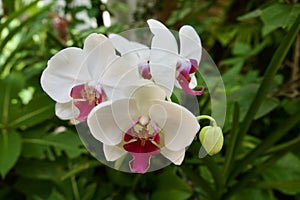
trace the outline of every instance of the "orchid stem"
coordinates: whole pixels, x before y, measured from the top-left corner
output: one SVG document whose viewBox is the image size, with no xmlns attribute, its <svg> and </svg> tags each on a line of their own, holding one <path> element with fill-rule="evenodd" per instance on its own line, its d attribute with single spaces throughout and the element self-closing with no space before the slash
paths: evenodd
<svg viewBox="0 0 300 200">
<path fill-rule="evenodd" d="M 215 120 L 215 119 L 208 115 L 199 115 L 201 116 L 197 116 L 197 120 L 199 121 L 203 119 L 207 119 L 211 121 L 213 126 L 216 127 L 217 125 L 216 121 Z"/>
</svg>

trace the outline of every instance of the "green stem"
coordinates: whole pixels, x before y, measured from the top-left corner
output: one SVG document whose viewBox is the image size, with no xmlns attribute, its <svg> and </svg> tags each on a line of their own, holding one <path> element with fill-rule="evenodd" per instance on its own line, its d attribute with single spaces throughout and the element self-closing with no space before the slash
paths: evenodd
<svg viewBox="0 0 300 200">
<path fill-rule="evenodd" d="M 213 124 L 213 126 L 217 126 L 217 124 L 215 120 L 215 119 L 208 115 L 199 115 L 201 116 L 197 116 L 197 120 L 199 121 L 203 119 L 207 119 L 211 121 Z"/>
<path fill-rule="evenodd" d="M 236 149 L 237 139 L 239 131 L 238 132 L 239 118 L 239 112 L 240 112 L 238 103 L 236 101 L 234 105 L 233 119 L 231 131 L 230 135 L 231 137 L 229 143 L 228 148 L 225 155 L 225 160 L 223 173 L 225 185 L 227 183 L 227 179 L 229 175 L 230 171 L 233 161 Z"/>
<path fill-rule="evenodd" d="M 253 120 L 260 106 L 263 102 L 267 95 L 271 87 L 274 78 L 276 74 L 288 52 L 290 48 L 298 34 L 300 29 L 300 14 L 296 20 L 294 24 L 286 35 L 281 42 L 278 48 L 274 54 L 270 63 L 268 66 L 263 78 L 262 82 L 257 92 L 257 94 L 252 102 L 240 127 L 240 132 L 237 139 L 236 144 L 236 149 L 238 150 L 242 143 L 244 137 L 248 131 Z M 240 166 L 238 171 L 237 169 L 234 174 L 235 175 L 230 178 L 234 178 L 238 173 L 241 168 Z"/>
</svg>

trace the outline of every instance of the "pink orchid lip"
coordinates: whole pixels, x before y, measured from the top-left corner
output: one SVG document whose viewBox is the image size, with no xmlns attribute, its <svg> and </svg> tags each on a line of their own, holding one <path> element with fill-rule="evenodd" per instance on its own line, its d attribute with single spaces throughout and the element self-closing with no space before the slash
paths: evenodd
<svg viewBox="0 0 300 200">
<path fill-rule="evenodd" d="M 151 121 L 146 125 L 142 125 L 136 120 L 130 127 L 124 136 L 124 142 L 129 142 L 125 144 L 124 143 L 123 148 L 131 154 L 133 158 L 129 163 L 129 165 L 131 172 L 140 173 L 146 173 L 148 169 L 150 166 L 150 160 L 152 156 L 157 154 L 160 153 L 160 148 L 156 145 L 160 144 L 160 138 L 158 129 L 155 124 L 155 123 Z M 149 134 L 147 129 L 147 125 L 150 125 L 154 130 L 154 135 Z M 141 125 L 142 129 L 138 132 L 135 131 L 134 128 L 137 125 Z"/>
<path fill-rule="evenodd" d="M 177 68 L 179 71 L 179 75 L 178 73 L 177 79 L 180 85 L 185 92 L 191 95 L 196 96 L 203 94 L 205 88 L 202 86 L 200 91 L 192 90 L 189 86 L 189 84 L 191 80 L 190 74 L 194 73 L 196 72 L 198 68 L 198 64 L 196 60 L 194 59 L 190 59 L 189 61 L 190 65 L 185 67 L 186 68 L 180 69 L 181 64 L 178 65 Z"/>
<path fill-rule="evenodd" d="M 187 93 L 191 95 L 196 96 L 203 94 L 205 88 L 204 87 L 203 85 L 201 88 L 201 90 L 197 91 L 196 90 L 192 90 L 189 86 L 190 81 L 188 81 L 186 77 L 184 75 L 180 74 L 179 74 L 177 78 L 178 81 L 183 90 Z"/>
<path fill-rule="evenodd" d="M 74 99 L 74 105 L 79 109 L 80 113 L 75 119 L 79 121 L 86 121 L 87 117 L 90 112 L 94 107 L 102 102 L 102 97 L 103 97 L 101 89 L 97 87 L 87 86 L 87 84 L 81 84 L 73 87 L 71 90 L 70 96 Z"/>
</svg>

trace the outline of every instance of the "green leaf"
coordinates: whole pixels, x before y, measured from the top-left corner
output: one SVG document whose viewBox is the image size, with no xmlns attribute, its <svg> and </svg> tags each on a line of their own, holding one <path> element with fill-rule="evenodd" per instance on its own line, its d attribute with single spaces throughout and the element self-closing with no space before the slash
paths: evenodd
<svg viewBox="0 0 300 200">
<path fill-rule="evenodd" d="M 262 11 L 261 9 L 257 9 L 253 11 L 245 14 L 246 15 L 239 16 L 237 19 L 240 21 L 244 21 L 246 20 L 255 18 L 260 16 L 262 12 Z"/>
<path fill-rule="evenodd" d="M 15 19 L 20 17 L 25 14 L 25 12 L 31 8 L 32 7 L 36 5 L 38 1 L 36 0 L 29 4 L 21 8 L 21 9 L 10 14 L 8 18 L 2 23 L 0 25 L 0 34 L 2 30 L 6 27 L 7 27 L 10 22 Z"/>
<path fill-rule="evenodd" d="M 300 14 L 296 21 L 286 36 L 282 40 L 279 46 L 275 52 L 267 68 L 263 78 L 262 82 L 259 87 L 258 91 L 248 110 L 246 115 L 243 121 L 240 126 L 240 130 L 237 141 L 237 149 L 238 149 L 250 127 L 253 120 L 259 108 L 266 98 L 269 91 L 272 86 L 272 83 L 277 72 L 283 61 L 290 49 L 290 48 L 298 34 L 300 29 Z M 284 133 L 290 129 L 291 129 L 294 124 L 298 122 L 294 115 L 292 116 L 291 123 L 287 124 L 281 128 L 280 132 L 275 131 L 276 135 L 268 141 L 265 141 L 269 144 L 281 137 L 281 133 Z M 235 177 L 248 163 L 249 160 L 246 156 L 247 160 L 243 164 L 239 163 L 236 168 L 232 172 L 231 178 Z M 263 148 L 258 147 L 257 153 L 248 156 L 253 157 L 258 155 Z"/>
<path fill-rule="evenodd" d="M 107 171 L 108 176 L 111 182 L 119 186 L 125 187 L 129 187 L 132 186 L 132 174 L 126 174 L 122 172 L 116 171 L 112 169 L 108 168 Z"/>
<path fill-rule="evenodd" d="M 92 200 L 97 189 L 97 185 L 96 183 L 93 183 L 89 184 L 90 185 L 84 187 L 84 191 L 81 193 L 83 193 L 82 198 L 82 200 Z"/>
<path fill-rule="evenodd" d="M 293 195 L 300 193 L 300 159 L 292 153 L 288 153 L 283 157 L 279 160 L 278 160 L 276 164 L 264 171 L 262 174 L 263 177 L 266 182 L 261 184 L 260 187 L 268 188 L 272 189 L 276 189 L 286 194 Z"/>
<path fill-rule="evenodd" d="M 292 5 L 281 4 L 279 3 L 277 4 L 273 4 L 270 6 L 262 10 L 262 12 L 260 16 L 262 21 L 264 24 L 262 31 L 262 35 L 266 35 L 275 30 L 278 28 L 286 28 L 291 26 L 295 21 L 297 17 L 300 13 L 300 4 Z"/>
<path fill-rule="evenodd" d="M 254 119 L 258 119 L 258 118 L 262 117 L 270 112 L 276 108 L 280 103 L 280 101 L 278 99 L 274 98 L 267 98 L 262 104 L 259 109 L 254 118 Z"/>
<path fill-rule="evenodd" d="M 239 42 L 237 42 L 234 46 L 232 50 L 233 55 L 238 55 L 242 56 L 246 55 L 247 56 L 252 49 L 250 45 L 248 44 L 243 43 Z"/>
<path fill-rule="evenodd" d="M 53 189 L 51 193 L 51 194 L 47 200 L 66 200 L 66 198 L 60 193 L 55 189 Z"/>
<path fill-rule="evenodd" d="M 183 180 L 171 171 L 169 170 L 158 176 L 157 177 L 157 188 L 158 188 L 153 194 L 151 198 L 151 199 L 160 200 L 170 199 L 175 200 L 181 200 L 188 199 L 192 194 L 192 190 L 190 186 Z"/>
<path fill-rule="evenodd" d="M 14 115 L 17 111 L 15 104 L 17 103 L 18 99 L 18 95 L 19 91 L 24 87 L 25 81 L 22 75 L 17 73 L 13 73 L 1 80 L 0 78 L 0 90 L 2 94 L 0 96 L 0 127 L 9 127 L 9 123 L 11 118 L 14 118 Z"/>
<path fill-rule="evenodd" d="M 282 102 L 282 105 L 284 109 L 287 113 L 291 115 L 295 113 L 296 111 L 300 109 L 300 98 L 295 98 L 297 99 L 291 99 L 293 100 L 288 99 L 284 99 Z"/>
<path fill-rule="evenodd" d="M 235 195 L 231 198 L 229 199 L 232 200 L 242 200 L 240 199 L 247 200 L 254 200 L 252 199 L 259 200 L 275 200 L 275 197 L 274 197 L 272 192 L 271 191 L 267 191 L 256 189 L 248 188 L 244 188 L 241 190 L 236 191 Z"/>
<path fill-rule="evenodd" d="M 49 147 L 54 147 L 54 151 L 57 157 L 58 156 L 62 155 L 62 152 L 65 152 L 69 158 L 75 158 L 82 154 L 86 152 L 86 151 L 78 135 L 71 131 L 62 132 L 57 134 L 50 134 L 42 137 L 38 134 L 34 135 L 29 135 L 23 140 L 24 146 L 23 150 L 22 155 L 28 158 L 39 158 L 39 159 L 47 157 L 52 160 L 56 159 Z"/>
<path fill-rule="evenodd" d="M 170 189 L 168 190 L 160 190 L 154 191 L 152 196 L 151 199 L 152 200 L 164 200 L 168 199 L 177 200 L 184 200 L 188 199 L 191 195 L 191 194 L 186 192 L 174 189 Z"/>
<path fill-rule="evenodd" d="M 11 127 L 19 127 L 26 128 L 40 123 L 54 116 L 54 103 L 49 97 L 44 94 L 37 94 L 39 95 L 35 95 L 28 105 L 21 107 L 14 118 L 13 120 L 12 118 L 10 123 L 9 123 Z"/>
<path fill-rule="evenodd" d="M 15 168 L 16 173 L 21 176 L 27 178 L 39 179 L 44 180 L 59 180 L 67 171 L 65 170 L 67 170 L 64 164 L 57 161 L 53 162 L 54 161 L 40 160 L 35 160 L 32 159 L 28 160 L 23 160 L 19 162 L 18 163 Z"/>
<path fill-rule="evenodd" d="M 45 14 L 49 9 L 52 5 L 52 3 L 48 5 L 39 9 L 36 9 L 36 12 L 30 16 L 27 17 L 26 20 L 23 20 L 20 25 L 15 27 L 11 29 L 10 30 L 8 34 L 2 40 L 1 38 L 0 48 L 0 52 L 3 50 L 6 45 L 14 36 L 18 34 L 18 33 L 23 27 L 27 26 L 32 22 L 34 22 L 37 18 L 43 14 Z"/>
<path fill-rule="evenodd" d="M 47 199 L 51 192 L 51 188 L 55 188 L 55 184 L 50 181 L 46 180 L 30 179 L 19 177 L 15 184 L 14 185 L 15 188 L 20 191 L 24 194 L 26 195 L 26 199 L 35 200 Z"/>
<path fill-rule="evenodd" d="M 16 163 L 19 157 L 21 152 L 22 142 L 21 137 L 18 133 L 14 132 L 9 132 L 9 133 L 4 130 L 0 133 L 0 175 L 1 175 L 3 179 L 9 171 Z"/>
</svg>

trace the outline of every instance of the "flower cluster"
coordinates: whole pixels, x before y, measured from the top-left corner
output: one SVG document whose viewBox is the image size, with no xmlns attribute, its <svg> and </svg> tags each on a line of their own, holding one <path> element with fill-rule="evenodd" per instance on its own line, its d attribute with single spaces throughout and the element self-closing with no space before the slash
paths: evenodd
<svg viewBox="0 0 300 200">
<path fill-rule="evenodd" d="M 41 76 L 41 85 L 44 90 L 56 103 L 55 111 L 58 117 L 65 120 L 69 119 L 76 123 L 87 123 L 91 135 L 103 144 L 103 153 L 107 161 L 115 161 L 130 153 L 132 159 L 127 163 L 131 172 L 144 173 L 149 169 L 151 158 L 156 155 L 161 155 L 178 166 L 183 162 L 186 148 L 191 144 L 200 128 L 197 118 L 186 108 L 171 101 L 171 97 L 174 87 L 181 89 L 188 94 L 196 96 L 203 93 L 204 87 L 199 90 L 193 90 L 197 85 L 195 74 L 201 59 L 202 49 L 200 38 L 194 29 L 190 26 L 183 26 L 179 31 L 179 43 L 170 30 L 157 20 L 149 19 L 147 23 L 153 36 L 150 47 L 127 39 L 117 34 L 112 34 L 107 37 L 101 34 L 92 34 L 87 37 L 84 43 L 83 49 L 71 47 L 60 51 L 48 61 L 48 65 Z"/>
</svg>

